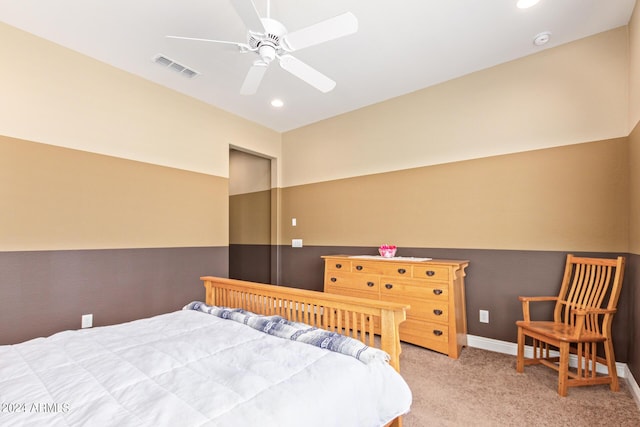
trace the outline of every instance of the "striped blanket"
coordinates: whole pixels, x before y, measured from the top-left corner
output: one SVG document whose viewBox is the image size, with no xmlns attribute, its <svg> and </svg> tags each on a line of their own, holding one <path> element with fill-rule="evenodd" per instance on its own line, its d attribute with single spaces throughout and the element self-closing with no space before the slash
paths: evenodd
<svg viewBox="0 0 640 427">
<path fill-rule="evenodd" d="M 271 316 L 260 315 L 241 309 L 233 309 L 224 307 L 210 306 L 202 302 L 195 301 L 186 305 L 183 309 L 204 312 L 225 319 L 236 321 L 268 334 L 282 338 L 305 343 L 336 352 L 351 356 L 366 364 L 374 362 L 381 362 L 388 363 L 389 355 L 380 349 L 372 348 L 353 338 L 307 325 L 303 323 L 293 322 L 277 315 Z"/>
</svg>

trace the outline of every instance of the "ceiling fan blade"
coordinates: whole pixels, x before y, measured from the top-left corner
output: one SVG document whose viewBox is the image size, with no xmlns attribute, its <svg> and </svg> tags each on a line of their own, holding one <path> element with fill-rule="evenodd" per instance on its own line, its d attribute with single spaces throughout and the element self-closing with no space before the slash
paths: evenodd
<svg viewBox="0 0 640 427">
<path fill-rule="evenodd" d="M 268 64 L 262 61 L 255 61 L 251 68 L 249 70 L 246 76 L 240 91 L 241 95 L 250 95 L 255 94 L 267 69 Z"/>
<path fill-rule="evenodd" d="M 250 50 L 251 50 L 250 46 L 244 43 L 232 42 L 228 41 L 224 41 L 209 39 L 196 38 L 177 36 L 164 36 L 167 38 L 183 40 L 204 42 L 213 43 L 218 45 L 223 48 L 233 50 L 239 50 L 244 52 Z"/>
<path fill-rule="evenodd" d="M 316 70 L 291 55 L 283 55 L 278 57 L 279 61 L 281 67 L 290 73 L 304 81 L 310 85 L 324 93 L 331 91 L 336 86 L 336 82 L 330 79 Z"/>
<path fill-rule="evenodd" d="M 246 27 L 250 30 L 257 31 L 261 33 L 266 33 L 264 26 L 256 8 L 252 0 L 231 0 L 232 5 L 244 23 Z"/>
<path fill-rule="evenodd" d="M 284 42 L 289 51 L 295 51 L 354 33 L 358 30 L 358 19 L 350 12 L 348 12 L 318 23 L 287 34 L 284 38 Z"/>
</svg>

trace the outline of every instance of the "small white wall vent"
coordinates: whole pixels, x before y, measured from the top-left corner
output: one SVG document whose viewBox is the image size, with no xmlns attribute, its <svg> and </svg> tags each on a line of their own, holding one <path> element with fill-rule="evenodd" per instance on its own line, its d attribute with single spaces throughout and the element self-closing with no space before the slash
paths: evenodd
<svg viewBox="0 0 640 427">
<path fill-rule="evenodd" d="M 188 78 L 193 78 L 199 75 L 200 73 L 177 62 L 163 55 L 159 54 L 152 58 L 154 62 L 158 64 L 173 70 Z"/>
</svg>

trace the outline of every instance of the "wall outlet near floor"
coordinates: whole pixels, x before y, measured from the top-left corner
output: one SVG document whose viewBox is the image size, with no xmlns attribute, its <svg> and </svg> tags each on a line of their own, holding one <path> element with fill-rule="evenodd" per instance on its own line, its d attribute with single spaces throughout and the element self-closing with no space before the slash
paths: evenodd
<svg viewBox="0 0 640 427">
<path fill-rule="evenodd" d="M 479 310 L 479 322 L 482 323 L 489 323 L 489 311 L 487 310 Z"/>
<path fill-rule="evenodd" d="M 81 320 L 81 327 L 84 328 L 91 328 L 93 324 L 93 314 L 83 314 Z"/>
<path fill-rule="evenodd" d="M 292 239 L 292 247 L 296 248 L 300 248 L 303 247 L 303 240 L 301 239 Z"/>
</svg>

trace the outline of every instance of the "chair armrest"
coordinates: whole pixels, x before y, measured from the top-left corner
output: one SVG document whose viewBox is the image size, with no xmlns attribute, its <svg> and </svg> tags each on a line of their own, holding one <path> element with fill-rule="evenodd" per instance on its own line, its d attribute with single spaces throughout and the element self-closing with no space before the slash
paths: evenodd
<svg viewBox="0 0 640 427">
<path fill-rule="evenodd" d="M 617 312 L 616 308 L 611 309 L 599 308 L 590 308 L 588 309 L 575 309 L 573 310 L 576 315 L 601 314 L 613 314 Z"/>
<path fill-rule="evenodd" d="M 591 314 L 595 314 L 599 315 L 604 314 L 614 314 L 618 309 L 592 308 L 585 309 L 574 309 L 573 313 L 575 316 L 575 323 L 574 338 L 579 339 L 585 326 L 586 316 Z"/>
<path fill-rule="evenodd" d="M 518 296 L 519 300 L 524 302 L 525 301 L 554 301 L 558 299 L 558 297 L 556 296 Z"/>
<path fill-rule="evenodd" d="M 528 322 L 530 321 L 530 317 L 529 302 L 552 301 L 557 301 L 558 297 L 556 296 L 519 296 L 518 298 L 522 303 L 523 317 L 524 321 Z"/>
</svg>

